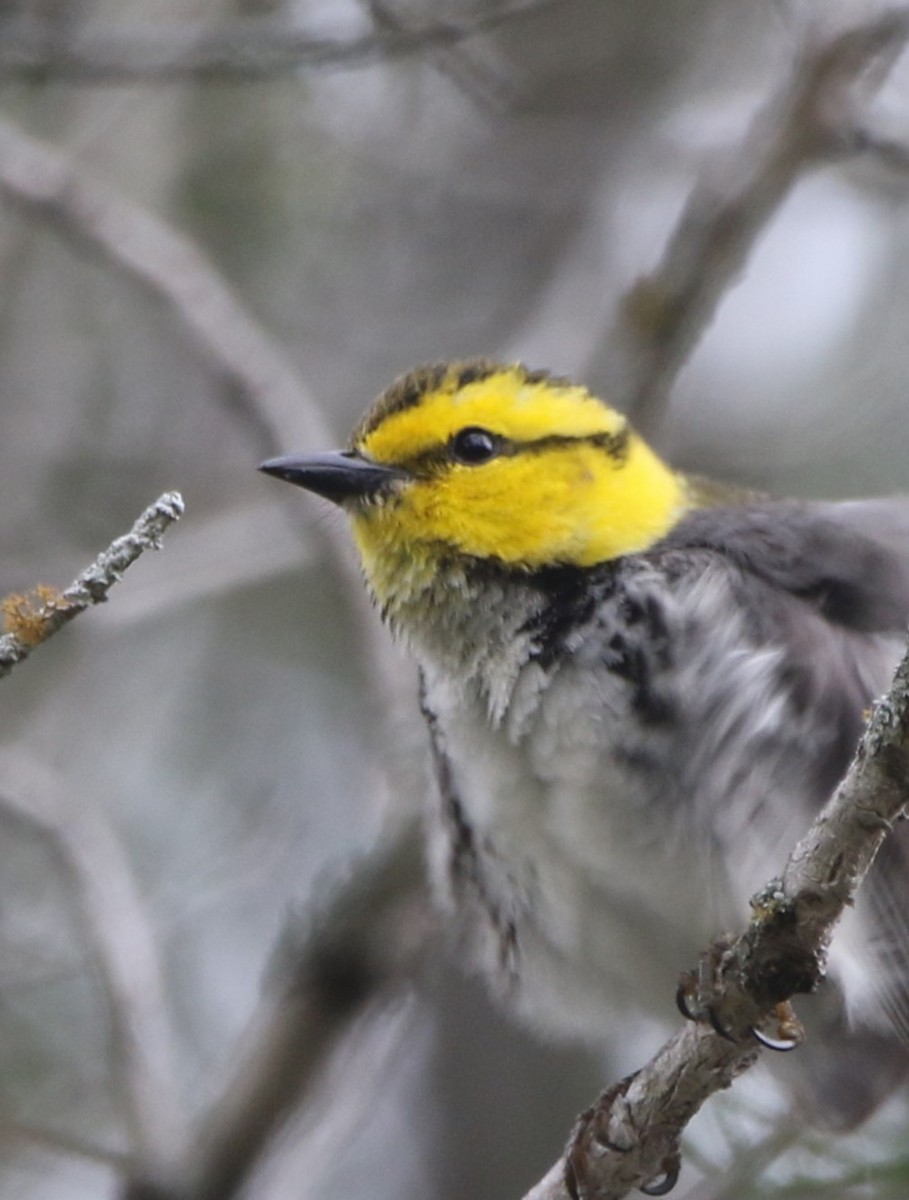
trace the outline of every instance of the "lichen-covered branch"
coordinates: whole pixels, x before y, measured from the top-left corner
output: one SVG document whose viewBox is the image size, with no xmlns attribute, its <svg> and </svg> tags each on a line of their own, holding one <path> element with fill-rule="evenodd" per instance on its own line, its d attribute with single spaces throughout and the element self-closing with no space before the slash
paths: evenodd
<svg viewBox="0 0 909 1200">
<path fill-rule="evenodd" d="M 147 550 L 159 548 L 164 531 L 183 514 L 184 504 L 179 492 L 169 492 L 164 494 L 143 512 L 128 533 L 118 538 L 61 593 L 42 584 L 27 594 L 9 594 L 0 601 L 6 631 L 0 638 L 0 678 L 6 675 L 36 648 L 86 608 L 106 600 L 108 593 L 129 566 Z"/>
<path fill-rule="evenodd" d="M 620 305 L 615 324 L 593 369 L 605 381 L 615 402 L 631 413 L 642 430 L 653 427 L 676 377 L 713 318 L 720 303 L 744 267 L 755 241 L 807 167 L 861 151 L 868 89 L 856 86 L 879 63 L 890 64 L 909 36 L 909 10 L 902 7 L 872 17 L 864 23 L 808 46 L 800 55 L 785 86 L 759 113 L 738 146 L 709 167 L 693 188 L 657 267 L 634 284 Z M 869 84 L 880 87 L 884 72 L 877 71 Z"/>
<path fill-rule="evenodd" d="M 897 669 L 890 692 L 875 705 L 851 767 L 835 794 L 792 853 L 779 879 L 772 880 L 755 900 L 755 916 L 744 935 L 723 950 L 708 1003 L 724 1037 L 708 1024 L 689 1022 L 641 1070 L 604 1092 L 596 1104 L 580 1117 L 567 1154 L 527 1196 L 524 1200 L 619 1200 L 631 1190 L 676 1170 L 681 1135 L 689 1119 L 713 1093 L 726 1087 L 757 1060 L 761 1048 L 749 1031 L 761 1025 L 775 1005 L 800 991 L 810 990 L 822 980 L 828 945 L 839 917 L 852 902 L 885 837 L 909 803 L 909 650 Z"/>
</svg>

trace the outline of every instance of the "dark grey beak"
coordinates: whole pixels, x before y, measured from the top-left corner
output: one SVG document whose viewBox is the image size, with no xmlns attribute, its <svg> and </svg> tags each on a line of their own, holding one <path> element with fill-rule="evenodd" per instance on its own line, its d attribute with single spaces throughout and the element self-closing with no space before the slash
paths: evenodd
<svg viewBox="0 0 909 1200">
<path fill-rule="evenodd" d="M 346 500 L 371 497 L 395 481 L 409 478 L 408 474 L 402 470 L 369 461 L 352 450 L 304 455 L 289 455 L 268 460 L 260 465 L 259 469 L 268 474 L 309 490 L 335 503 L 343 504 Z"/>
</svg>

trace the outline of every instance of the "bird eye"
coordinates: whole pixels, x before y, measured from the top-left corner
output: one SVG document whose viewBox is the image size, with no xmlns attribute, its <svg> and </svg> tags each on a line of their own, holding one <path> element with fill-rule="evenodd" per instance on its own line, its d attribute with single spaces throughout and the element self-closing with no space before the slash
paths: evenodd
<svg viewBox="0 0 909 1200">
<path fill-rule="evenodd" d="M 451 444 L 451 452 L 455 460 L 466 465 L 479 465 L 496 456 L 500 449 L 500 439 L 488 431 L 478 427 L 468 427 L 458 432 L 453 438 Z"/>
</svg>

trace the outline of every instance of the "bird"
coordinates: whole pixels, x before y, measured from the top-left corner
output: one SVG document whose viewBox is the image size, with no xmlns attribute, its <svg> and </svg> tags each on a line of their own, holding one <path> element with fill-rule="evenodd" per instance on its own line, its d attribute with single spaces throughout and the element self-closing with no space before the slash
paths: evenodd
<svg viewBox="0 0 909 1200">
<path fill-rule="evenodd" d="M 775 873 L 844 773 L 858 742 L 868 704 L 888 686 L 909 626 L 909 501 L 902 497 L 849 501 L 781 499 L 675 470 L 654 451 L 623 414 L 585 387 L 555 373 L 474 358 L 419 367 L 398 378 L 371 406 L 342 451 L 285 455 L 262 463 L 261 470 L 337 504 L 348 515 L 369 592 L 389 630 L 416 661 L 434 771 L 429 852 L 440 897 L 459 921 L 469 953 L 506 1005 L 543 1031 L 591 1040 L 633 1011 L 663 1016 L 678 975 L 720 930 L 743 925 L 750 896 Z M 847 1047 L 840 1073 L 824 1058 L 814 1085 L 832 1125 L 850 1126 L 865 1117 L 906 1069 L 909 1022 L 906 846 L 891 839 L 883 862 L 834 945 L 830 963 L 833 1022 Z"/>
</svg>

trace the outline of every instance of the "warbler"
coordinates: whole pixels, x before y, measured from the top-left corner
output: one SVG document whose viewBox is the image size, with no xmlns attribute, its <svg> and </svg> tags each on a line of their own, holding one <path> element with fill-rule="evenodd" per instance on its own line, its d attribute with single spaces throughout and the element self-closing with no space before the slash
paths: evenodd
<svg viewBox="0 0 909 1200">
<path fill-rule="evenodd" d="M 720 930 L 743 925 L 750 895 L 774 874 L 843 774 L 857 744 L 867 704 L 888 685 L 909 625 L 909 501 L 807 502 L 773 498 L 682 474 L 663 461 L 616 410 L 581 386 L 543 371 L 478 360 L 422 367 L 400 378 L 373 404 L 344 451 L 275 458 L 261 469 L 339 504 L 349 516 L 370 593 L 391 631 L 417 660 L 439 791 L 433 803 L 436 871 L 469 926 L 476 954 L 515 1008 L 545 1028 L 588 1036 L 609 1029 L 623 1011 L 667 1012 L 678 975 Z M 874 1032 L 909 1028 L 906 981 L 896 962 L 909 941 L 900 850 L 835 945 L 832 966 L 854 1015 Z M 874 1101 L 870 1083 L 834 1100 L 862 1114 Z"/>
</svg>

